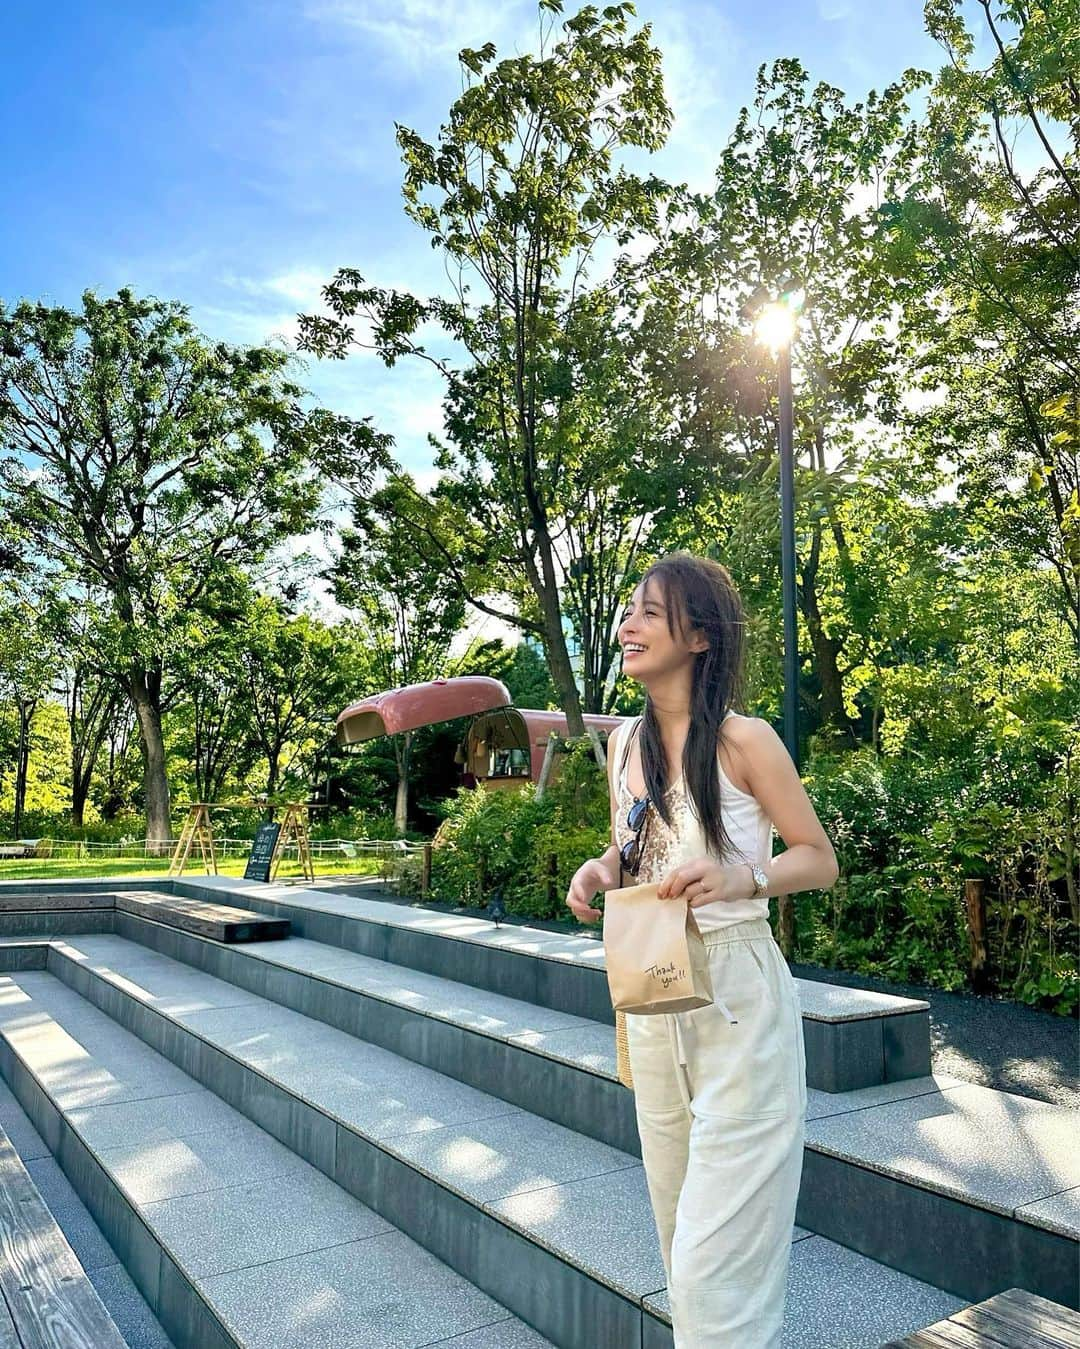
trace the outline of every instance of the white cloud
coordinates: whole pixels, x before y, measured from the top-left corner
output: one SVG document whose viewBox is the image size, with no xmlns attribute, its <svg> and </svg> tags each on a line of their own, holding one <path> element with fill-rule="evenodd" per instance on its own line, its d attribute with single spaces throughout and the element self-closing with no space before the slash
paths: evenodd
<svg viewBox="0 0 1080 1349">
<path fill-rule="evenodd" d="M 299 314 L 329 313 L 320 292 L 333 274 L 333 268 L 299 264 L 264 276 L 241 275 L 234 272 L 224 272 L 218 286 L 234 293 L 237 303 L 206 303 L 195 306 L 200 321 L 205 323 L 214 336 L 235 342 L 258 344 L 282 340 L 295 351 L 299 338 Z M 372 329 L 367 319 L 351 319 L 356 344 L 349 359 L 371 359 Z M 287 310 L 282 307 L 282 300 L 294 306 Z"/>
<path fill-rule="evenodd" d="M 490 40 L 501 50 L 511 50 L 519 41 L 530 45 L 535 33 L 535 14 L 524 6 L 504 5 L 494 9 L 486 0 L 458 0 L 451 5 L 438 0 L 307 0 L 303 15 L 311 21 L 354 34 L 381 49 L 386 63 L 415 74 L 443 66 L 464 47 L 478 47 Z M 372 56 L 370 44 L 365 49 Z"/>
<path fill-rule="evenodd" d="M 442 436 L 444 428 L 444 421 L 441 395 L 418 400 L 403 391 L 397 411 L 402 429 L 407 435 L 425 438 L 429 435 Z"/>
<path fill-rule="evenodd" d="M 240 276 L 228 271 L 222 277 L 222 284 L 258 296 L 268 295 L 281 297 L 305 309 L 319 305 L 321 289 L 331 275 L 330 270 L 311 267 L 297 267 L 263 278 Z"/>
<path fill-rule="evenodd" d="M 695 190 L 707 190 L 714 182 L 715 169 L 731 129 L 737 109 L 752 96 L 752 72 L 746 69 L 743 45 L 731 23 L 715 4 L 693 0 L 687 4 L 665 5 L 652 15 L 644 5 L 640 16 L 652 22 L 654 43 L 662 50 L 666 94 L 674 115 L 673 128 L 656 164 L 656 172 L 673 180 L 683 179 Z"/>
<path fill-rule="evenodd" d="M 418 468 L 411 471 L 418 493 L 428 493 L 433 489 L 442 476 L 442 472 L 434 467 Z"/>
<path fill-rule="evenodd" d="M 473 609 L 464 629 L 454 636 L 449 653 L 451 659 L 456 659 L 463 655 L 474 637 L 485 641 L 500 639 L 509 647 L 516 647 L 523 639 L 522 631 L 498 618 L 479 609 Z M 495 607 L 512 608 L 511 602 L 500 596 L 480 596 Z M 462 673 L 471 673 L 466 669 Z"/>
<path fill-rule="evenodd" d="M 192 306 L 193 314 L 201 328 L 214 338 L 237 345 L 263 345 L 282 344 L 294 350 L 298 334 L 297 314 L 293 311 L 240 308 L 214 304 L 197 304 Z"/>
</svg>

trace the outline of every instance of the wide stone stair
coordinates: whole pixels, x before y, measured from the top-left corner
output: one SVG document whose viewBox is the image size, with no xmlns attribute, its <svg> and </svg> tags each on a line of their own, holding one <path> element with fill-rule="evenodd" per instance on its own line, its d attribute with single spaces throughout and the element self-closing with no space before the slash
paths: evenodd
<svg viewBox="0 0 1080 1349">
<path fill-rule="evenodd" d="M 109 905 L 107 889 L 0 894 L 0 985 L 0 1070 L 177 1346 L 422 1345 L 653 1349 L 672 1344 L 664 1278 L 638 1155 L 632 1096 L 615 1081 L 613 1038 L 600 943 L 387 903 L 374 885 L 358 896 L 201 877 L 154 888 L 289 919 L 292 937 L 233 946 Z M 1007 1288 L 1020 1287 L 1075 1307 L 1080 1169 L 1073 1111 L 930 1074 L 926 1004 L 800 982 L 810 1084 L 803 1180 L 793 1244 L 784 1344 L 792 1349 L 871 1349 Z"/>
</svg>

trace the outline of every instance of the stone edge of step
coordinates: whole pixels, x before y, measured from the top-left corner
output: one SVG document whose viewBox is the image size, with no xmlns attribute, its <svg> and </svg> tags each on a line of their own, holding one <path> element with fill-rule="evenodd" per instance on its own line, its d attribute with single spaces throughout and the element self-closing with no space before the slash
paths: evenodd
<svg viewBox="0 0 1080 1349">
<path fill-rule="evenodd" d="M 292 907 L 302 910 L 309 908 L 324 912 L 319 906 L 296 903 L 295 896 L 309 894 L 318 899 L 322 897 L 317 890 L 308 891 L 301 887 L 276 887 L 275 893 L 269 894 L 259 889 L 257 881 L 247 883 L 248 888 L 233 888 L 233 878 L 174 878 L 173 887 L 177 893 L 229 894 L 284 908 Z M 828 1024 L 835 1024 L 929 1011 L 930 1005 L 928 1001 L 862 990 L 849 990 L 867 995 L 878 1001 L 874 1007 L 849 1013 L 825 1013 L 804 1009 L 803 1017 Z M 335 911 L 335 916 L 348 917 L 353 921 L 419 933 L 434 939 L 473 945 L 491 951 L 491 943 L 468 934 L 425 931 L 423 925 L 405 921 L 392 915 L 344 914 Z M 557 965 L 568 965 L 603 976 L 605 972 L 602 966 L 565 956 L 555 956 L 536 950 L 523 949 L 526 944 L 522 940 L 521 947 L 509 942 L 494 949 Z M 577 940 L 596 948 L 596 939 L 549 933 L 542 929 L 522 928 L 523 932 L 567 942 Z M 366 904 L 384 904 L 388 910 L 401 907 L 389 902 L 357 895 Z M 487 931 L 508 931 L 491 923 L 484 926 Z M 795 979 L 798 986 L 817 982 Z M 426 911 L 434 918 L 440 916 L 434 911 Z"/>
<path fill-rule="evenodd" d="M 525 1043 L 520 1037 L 531 1032 L 518 1032 L 505 1036 L 489 1028 L 463 1023 L 451 1014 L 414 1006 L 405 999 L 397 999 L 372 989 L 345 982 L 326 970 L 310 970 L 278 958 L 274 954 L 250 950 L 244 944 L 225 947 L 242 956 L 262 961 L 269 967 L 285 970 L 345 992 L 355 994 L 439 1023 L 455 1026 L 462 1030 L 550 1060 L 570 1069 L 614 1083 L 618 1081 L 617 1073 L 590 1066 L 540 1046 Z M 586 1021 L 589 1029 L 607 1029 L 614 1038 L 614 1027 L 585 1017 L 577 1017 L 581 1021 Z M 186 933 L 184 935 L 198 941 L 218 946 L 224 945 L 200 934 Z M 139 922 L 169 928 L 144 915 L 128 914 Z M 419 971 L 429 978 L 452 984 L 457 982 L 448 977 Z M 530 1007 L 535 1005 L 503 994 L 494 994 L 511 1002 L 518 1002 L 523 1006 Z M 48 939 L 45 945 L 65 940 L 63 935 Z M 359 953 L 343 951 L 346 956 Z M 459 985 L 465 990 L 470 985 Z"/>
<path fill-rule="evenodd" d="M 1073 1234 L 1061 1232 L 1060 1228 L 1049 1221 L 1040 1219 L 1040 1215 L 1027 1214 L 1021 1211 L 1022 1206 L 1013 1208 L 1003 1205 L 997 1205 L 979 1196 L 974 1196 L 944 1185 L 929 1183 L 925 1178 L 874 1163 L 872 1159 L 854 1155 L 836 1147 L 808 1138 L 806 1142 L 807 1147 L 825 1156 L 879 1175 L 935 1196 L 995 1214 L 1008 1220 L 1030 1227 L 1075 1239 Z M 472 1199 L 457 1189 L 454 1185 L 437 1174 L 428 1171 L 409 1159 L 401 1157 L 392 1147 L 386 1147 L 379 1140 L 368 1138 L 369 1142 L 395 1158 L 406 1163 L 435 1183 L 445 1187 L 449 1192 L 471 1204 L 479 1207 L 486 1213 L 509 1226 L 521 1235 L 569 1263 L 574 1262 L 527 1229 L 520 1228 L 500 1214 L 490 1213 L 487 1206 Z M 173 1025 L 193 1035 L 198 1039 L 232 1058 L 234 1062 L 241 1064 L 240 1060 L 191 1028 L 176 1021 L 167 1013 L 148 1004 L 142 1004 Z M 306 1102 L 314 1108 L 320 1110 L 330 1118 L 348 1128 L 355 1128 L 349 1121 L 340 1119 L 331 1112 L 313 1102 Z M 625 1296 L 625 1290 L 601 1277 L 600 1281 Z M 89 970 L 95 977 L 116 987 L 97 970 Z M 58 950 L 57 954 L 67 960 L 72 959 L 63 952 Z M 529 1046 L 521 1046 L 512 1041 L 516 1047 L 528 1050 Z M 362 1130 L 354 1130 L 359 1134 L 366 1138 Z M 243 1064 L 249 1071 L 260 1072 Z M 282 1086 L 282 1090 L 291 1090 Z M 428 1071 L 437 1072 L 436 1068 Z M 266 1074 L 258 1073 L 265 1078 Z M 296 1015 L 304 1016 L 303 1012 Z M 130 998 L 132 994 L 125 993 Z M 217 976 L 207 975 L 212 978 Z"/>
<path fill-rule="evenodd" d="M 105 1206 L 118 1204 L 126 1214 L 129 1222 L 137 1225 L 144 1235 L 143 1239 L 158 1247 L 163 1255 L 167 1257 L 184 1288 L 184 1295 L 189 1299 L 194 1299 L 205 1315 L 210 1318 L 212 1332 L 218 1336 L 220 1341 L 220 1349 L 245 1349 L 244 1342 L 236 1338 L 217 1311 L 213 1302 L 200 1285 L 199 1279 L 188 1270 L 184 1257 L 170 1245 L 169 1241 L 160 1233 L 151 1220 L 143 1211 L 146 1206 L 138 1203 L 130 1196 L 116 1178 L 110 1166 L 102 1157 L 102 1150 L 88 1141 L 79 1126 L 71 1117 L 74 1112 L 59 1105 L 49 1088 L 43 1083 L 35 1070 L 26 1061 L 20 1050 L 7 1039 L 0 1030 L 0 1039 L 3 1039 L 9 1053 L 21 1064 L 23 1071 L 33 1090 L 42 1098 L 59 1123 L 60 1135 L 61 1140 L 66 1132 L 72 1139 L 76 1147 L 82 1155 L 79 1161 L 88 1162 L 102 1179 L 107 1188 L 108 1196 Z M 148 1044 L 134 1031 L 122 1026 L 120 1028 L 141 1042 L 149 1052 L 170 1063 L 168 1057 Z M 150 1304 L 149 1289 L 140 1286 L 140 1291 L 152 1307 L 156 1315 L 161 1315 L 161 1309 L 155 1305 L 164 1295 L 159 1292 L 155 1295 L 154 1304 Z M 199 1349 L 219 1349 L 217 1340 L 212 1347 L 200 1337 L 197 1342 Z M 108 1014 L 94 1002 L 87 1000 L 89 1006 L 108 1019 Z M 239 1108 L 226 1101 L 225 1104 L 242 1118 L 247 1119 Z M 138 1237 L 133 1237 L 128 1244 L 134 1252 Z M 72 987 L 58 976 L 54 975 L 58 982 L 68 988 Z M 665 1290 L 652 1291 L 648 1296 L 653 1297 Z M 128 1261 L 126 1257 L 121 1257 L 121 1261 L 127 1269 Z M 98 1215 L 91 1210 L 91 1216 L 100 1223 Z M 257 1069 L 247 1069 L 265 1078 Z M 253 1121 L 248 1121 L 258 1128 L 264 1128 Z M 175 1022 L 179 1030 L 188 1030 Z M 270 1131 L 263 1129 L 271 1137 L 275 1137 Z M 129 1273 L 135 1278 L 134 1272 L 129 1269 Z M 138 1261 L 133 1259 L 132 1263 L 137 1265 Z M 466 1276 L 456 1274 L 460 1279 Z M 0 972 L 0 978 L 6 977 Z M 14 1090 L 8 1083 L 9 1090 Z M 315 1165 L 308 1161 L 307 1165 Z M 368 1140 L 377 1145 L 374 1140 Z M 415 1241 L 416 1237 L 409 1237 Z M 409 1236 L 408 1232 L 402 1235 Z M 159 1016 L 165 1015 L 159 1012 Z M 228 1051 L 218 1050 L 224 1053 Z M 402 1231 L 396 1228 L 392 1230 Z M 200 1039 L 204 1038 L 196 1035 Z"/>
<path fill-rule="evenodd" d="M 598 1269 L 583 1267 L 574 1257 L 526 1226 L 499 1212 L 493 1205 L 506 1201 L 504 1196 L 488 1201 L 479 1200 L 461 1191 L 449 1180 L 394 1149 L 391 1141 L 375 1138 L 353 1123 L 277 1080 L 259 1068 L 245 1062 L 192 1028 L 175 1019 L 168 1013 L 136 998 L 131 992 L 98 971 L 79 966 L 98 983 L 108 986 L 140 1009 L 152 1013 L 176 1032 L 190 1037 L 231 1060 L 242 1072 L 251 1074 L 325 1117 L 336 1126 L 350 1130 L 370 1146 L 377 1149 L 398 1164 L 404 1165 L 480 1213 L 485 1219 L 499 1223 L 515 1235 L 544 1251 L 582 1276 L 590 1279 L 640 1309 L 644 1297 L 653 1295 L 663 1289 L 652 1289 L 647 1292 L 635 1293 Z M 64 952 L 56 952 L 59 958 L 71 965 L 77 965 Z M 622 1170 L 641 1166 L 637 1158 L 630 1158 L 630 1165 Z M 62 976 L 57 975 L 61 982 L 72 988 Z M 138 1032 L 123 1028 L 141 1039 Z M 508 1106 L 508 1113 L 521 1109 Z"/>
<path fill-rule="evenodd" d="M 1016 1208 L 996 1204 L 981 1197 L 974 1197 L 959 1189 L 950 1188 L 946 1185 L 930 1183 L 925 1179 L 900 1170 L 877 1164 L 872 1159 L 853 1154 L 841 1148 L 808 1138 L 807 1145 L 813 1150 L 849 1165 L 856 1166 L 929 1193 L 993 1213 L 1012 1221 L 1070 1239 L 1075 1239 L 1075 1234 L 1063 1230 L 1059 1224 L 1040 1215 L 1027 1213 L 1020 1211 L 1027 1205 Z M 492 1035 L 481 1028 L 467 1027 L 469 1031 L 501 1042 L 527 1053 L 535 1053 L 576 1071 L 590 1074 L 602 1080 L 618 1080 L 612 1075 L 543 1051 L 512 1037 L 501 1037 Z M 403 1005 L 366 990 L 356 990 L 354 986 L 340 983 L 319 972 L 303 970 L 293 966 L 285 967 L 302 977 L 317 979 L 349 992 L 360 992 L 362 996 L 377 999 L 399 1008 Z M 429 1016 L 434 1020 L 450 1024 L 461 1024 L 426 1011 L 410 1008 L 409 1011 L 416 1015 Z M 46 945 L 63 944 L 64 936 L 49 939 Z M 212 945 L 222 945 L 205 938 L 197 938 Z M 267 964 L 277 965 L 281 962 L 267 959 Z M 11 946 L 20 945 L 16 940 L 5 944 Z M 453 1186 L 448 1186 L 452 1193 L 459 1194 Z M 200 971 L 210 977 L 218 977 L 206 971 Z M 42 943 L 27 942 L 26 945 L 41 945 Z M 431 1176 L 434 1181 L 442 1183 L 437 1176 Z M 64 952 L 58 949 L 57 954 L 63 956 Z M 173 957 L 162 955 L 165 960 Z M 144 922 L 153 922 L 144 918 Z M 813 1121 L 808 1121 L 808 1125 L 812 1125 Z M 348 1121 L 340 1121 L 347 1125 Z"/>
</svg>

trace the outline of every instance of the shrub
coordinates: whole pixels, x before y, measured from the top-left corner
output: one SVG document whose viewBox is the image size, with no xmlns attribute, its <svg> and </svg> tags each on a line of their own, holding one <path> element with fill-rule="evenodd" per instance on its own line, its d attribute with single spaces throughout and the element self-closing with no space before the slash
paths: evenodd
<svg viewBox="0 0 1080 1349">
<path fill-rule="evenodd" d="M 960 990 L 969 980 L 969 953 L 963 881 L 976 876 L 985 882 L 991 986 L 1007 996 L 1066 1015 L 1077 1010 L 1076 920 L 1071 908 L 1067 869 L 1075 865 L 1080 773 L 1080 739 L 1073 734 L 1048 747 L 1024 739 L 972 745 L 964 761 L 880 756 L 868 748 L 813 757 L 803 781 L 838 855 L 841 876 L 833 890 L 796 895 L 796 960 L 888 978 Z M 484 906 L 498 889 L 510 913 L 544 919 L 568 917 L 564 897 L 576 867 L 604 850 L 610 838 L 607 783 L 584 741 L 563 756 L 560 775 L 538 802 L 532 783 L 515 790 L 458 789 L 434 838 L 431 897 L 448 903 Z M 392 863 L 397 885 L 405 894 L 420 892 L 420 859 L 416 854 Z"/>
</svg>

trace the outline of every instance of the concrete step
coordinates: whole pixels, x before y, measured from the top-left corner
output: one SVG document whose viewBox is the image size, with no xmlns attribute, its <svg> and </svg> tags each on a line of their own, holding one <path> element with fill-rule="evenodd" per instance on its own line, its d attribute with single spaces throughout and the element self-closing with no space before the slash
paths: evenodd
<svg viewBox="0 0 1080 1349">
<path fill-rule="evenodd" d="M 14 1092 L 178 1349 L 309 1349 L 313 1345 L 402 1347 L 438 1343 L 450 1349 L 543 1349 L 549 1342 L 355 1198 L 48 973 L 24 972 L 0 980 L 0 1065 Z"/>
<path fill-rule="evenodd" d="M 68 944 L 107 962 L 110 941 L 130 940 L 338 1028 L 595 1139 L 640 1155 L 632 1095 L 617 1082 L 613 1027 L 303 938 L 229 948 L 117 913 L 118 938 L 100 937 L 90 947 L 73 936 Z"/>
<path fill-rule="evenodd" d="M 1078 1298 L 1074 1271 L 1080 1234 L 1080 1166 L 1072 1138 L 1073 1114 L 1063 1108 L 936 1075 L 838 1094 L 808 1089 L 806 1148 L 797 1220 L 802 1226 L 911 1274 L 976 1300 L 1015 1283 L 1067 1304 Z M 302 938 L 248 947 L 241 952 L 133 922 L 124 930 L 242 988 L 304 1013 L 635 1157 L 640 1156 L 632 1096 L 616 1080 L 612 1028 Z M 128 961 L 121 938 L 87 937 L 78 945 L 83 954 L 107 967 L 111 941 Z"/>
<path fill-rule="evenodd" d="M 54 970 L 98 1004 L 342 1185 L 560 1345 L 670 1344 L 663 1293 L 664 1279 L 640 1165 L 637 1160 L 319 1023 L 135 946 L 127 956 L 114 938 L 97 956 L 57 944 L 51 955 Z M 952 1312 L 960 1300 L 799 1228 L 795 1233 L 789 1325 L 791 1345 L 871 1345 Z M 845 1307 L 848 1338 L 825 1340 L 821 1329 Z M 841 1271 L 835 1287 L 819 1273 L 832 1263 Z M 20 986 L 49 976 L 31 972 L 12 977 Z M 102 939 L 89 937 L 79 945 L 87 949 Z"/>
<path fill-rule="evenodd" d="M 377 881 L 361 887 L 366 893 L 358 896 L 216 876 L 167 879 L 153 885 L 160 897 L 185 896 L 212 903 L 231 902 L 292 923 L 293 932 L 319 942 L 602 1023 L 613 1024 L 601 943 L 589 936 L 561 935 L 513 925 L 501 928 L 489 922 L 388 902 Z M 930 1072 L 929 1003 L 811 981 L 795 980 L 802 1006 L 808 1086 L 833 1093 L 923 1077 Z M 146 887 L 145 880 L 116 881 L 111 895 L 105 882 L 88 882 L 84 893 L 77 882 L 0 883 L 0 936 L 55 935 L 118 931 L 126 894 Z"/>
<path fill-rule="evenodd" d="M 67 943 L 74 950 L 106 964 L 111 948 L 132 959 L 129 940 L 352 1034 L 595 1139 L 641 1156 L 632 1095 L 617 1082 L 614 1027 L 303 938 L 231 948 L 118 914 L 119 938 L 97 937 Z M 808 1117 L 812 1119 L 896 1099 L 951 1089 L 963 1082 L 940 1074 L 845 1094 L 808 1090 Z"/>
<path fill-rule="evenodd" d="M 129 1349 L 27 1168 L 4 1131 L 0 1130 L 0 1342 L 6 1345 L 61 1343 L 73 1349 Z"/>
<path fill-rule="evenodd" d="M 210 900 L 242 903 L 245 907 L 290 920 L 294 934 L 319 942 L 601 1023 L 614 1024 L 601 941 L 587 935 L 562 935 L 516 925 L 500 926 L 488 921 L 387 902 L 377 881 L 358 887 L 362 894 L 348 895 L 284 885 L 270 886 L 233 877 L 182 877 L 171 882 L 174 893 Z M 808 1086 L 824 1091 L 839 1092 L 926 1076 L 931 1070 L 928 1002 L 803 980 L 795 980 L 803 1014 Z"/>
<path fill-rule="evenodd" d="M 9 1088 L 0 1081 L 0 1127 L 7 1135 L 34 1183 L 129 1349 L 175 1349 L 123 1266 Z"/>
</svg>

